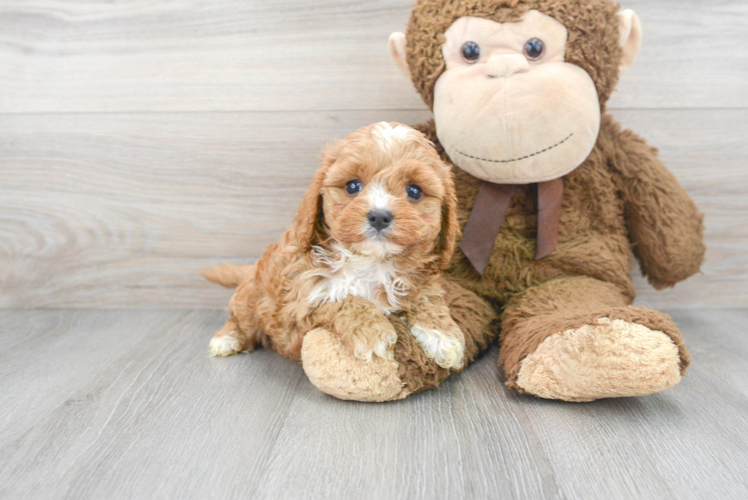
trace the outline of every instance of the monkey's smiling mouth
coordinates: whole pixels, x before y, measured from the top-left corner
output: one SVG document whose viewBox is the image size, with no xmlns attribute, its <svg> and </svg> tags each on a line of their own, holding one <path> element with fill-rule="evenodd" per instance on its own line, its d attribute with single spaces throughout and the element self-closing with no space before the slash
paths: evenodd
<svg viewBox="0 0 748 500">
<path fill-rule="evenodd" d="M 575 133 L 570 133 L 567 137 L 555 144 L 546 148 L 531 154 L 524 156 L 512 159 L 505 160 L 501 160 L 487 159 L 474 156 L 464 153 L 453 147 L 454 151 L 463 156 L 481 161 L 496 163 L 508 163 L 518 161 L 532 157 L 541 154 L 559 146 L 569 140 Z"/>
</svg>

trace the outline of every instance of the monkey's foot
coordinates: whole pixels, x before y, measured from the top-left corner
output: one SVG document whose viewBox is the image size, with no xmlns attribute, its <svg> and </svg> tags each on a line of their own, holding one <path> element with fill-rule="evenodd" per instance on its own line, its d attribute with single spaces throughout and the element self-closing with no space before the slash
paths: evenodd
<svg viewBox="0 0 748 500">
<path fill-rule="evenodd" d="M 364 361 L 348 353 L 341 341 L 329 331 L 319 328 L 306 333 L 302 346 L 302 364 L 305 372 L 310 380 L 319 390 L 340 399 L 370 402 L 380 402 L 405 398 L 411 392 L 400 379 L 397 362 L 391 359 L 375 356 L 369 361 Z"/>
<path fill-rule="evenodd" d="M 678 383 L 681 378 L 681 361 L 678 348 L 668 335 L 661 331 L 653 330 L 637 323 L 604 317 L 597 320 L 597 324 L 587 325 L 554 334 L 545 339 L 535 351 L 522 360 L 516 383 L 525 392 L 544 398 L 571 401 L 588 401 L 604 398 L 646 395 L 666 389 Z"/>
</svg>

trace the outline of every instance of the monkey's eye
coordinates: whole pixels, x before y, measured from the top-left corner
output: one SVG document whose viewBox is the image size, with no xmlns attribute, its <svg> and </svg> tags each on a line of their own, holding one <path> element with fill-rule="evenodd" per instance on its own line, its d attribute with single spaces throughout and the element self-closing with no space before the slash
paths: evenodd
<svg viewBox="0 0 748 500">
<path fill-rule="evenodd" d="M 406 189 L 407 196 L 410 200 L 417 201 L 421 199 L 423 195 L 421 188 L 415 184 L 410 184 Z"/>
<path fill-rule="evenodd" d="M 479 46 L 476 42 L 468 41 L 463 44 L 461 48 L 461 56 L 467 63 L 472 64 L 478 61 L 480 57 L 481 51 Z"/>
<path fill-rule="evenodd" d="M 528 59 L 532 60 L 536 60 L 540 59 L 543 55 L 545 50 L 545 46 L 543 41 L 537 38 L 532 38 L 525 43 L 524 48 L 524 54 Z"/>
<path fill-rule="evenodd" d="M 349 181 L 346 185 L 346 192 L 350 195 L 355 195 L 359 193 L 362 189 L 362 184 L 360 180 L 356 179 Z"/>
</svg>

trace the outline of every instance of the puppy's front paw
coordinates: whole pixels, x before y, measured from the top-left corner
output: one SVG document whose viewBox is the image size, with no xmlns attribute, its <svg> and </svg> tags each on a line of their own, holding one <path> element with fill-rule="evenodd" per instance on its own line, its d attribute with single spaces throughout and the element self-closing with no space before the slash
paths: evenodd
<svg viewBox="0 0 748 500">
<path fill-rule="evenodd" d="M 447 332 L 427 327 L 423 325 L 416 324 L 411 326 L 410 331 L 427 356 L 440 366 L 447 369 L 458 369 L 463 366 L 465 345 L 463 337 L 454 332 Z"/>
<path fill-rule="evenodd" d="M 343 343 L 354 356 L 359 359 L 366 362 L 370 362 L 373 355 L 388 359 L 393 357 L 392 349 L 397 341 L 397 335 L 394 329 L 390 328 L 375 328 L 371 330 L 363 330 L 359 331 L 354 334 L 345 336 Z"/>
</svg>

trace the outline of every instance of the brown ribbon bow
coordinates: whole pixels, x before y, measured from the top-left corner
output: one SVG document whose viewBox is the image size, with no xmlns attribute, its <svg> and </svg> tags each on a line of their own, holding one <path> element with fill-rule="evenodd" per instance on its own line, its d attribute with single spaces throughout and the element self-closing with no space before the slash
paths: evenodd
<svg viewBox="0 0 748 500">
<path fill-rule="evenodd" d="M 483 182 L 464 230 L 460 247 L 476 270 L 483 275 L 513 196 L 517 185 L 499 184 Z M 538 183 L 538 219 L 536 261 L 551 254 L 557 247 L 563 191 L 563 179 L 559 178 L 549 181 Z"/>
</svg>

